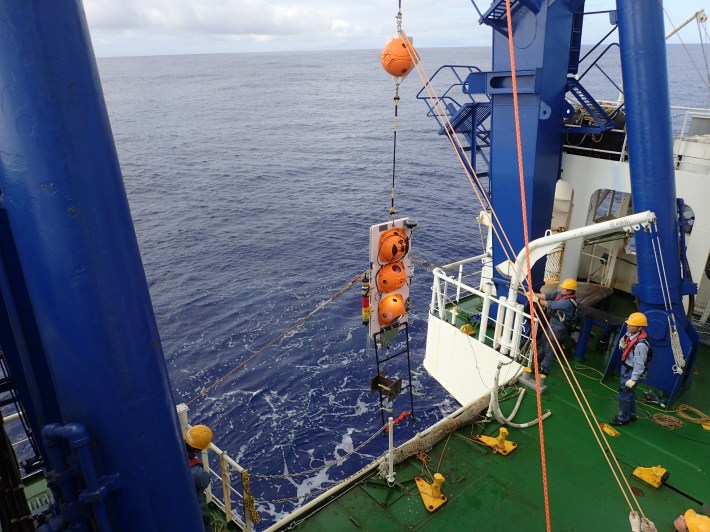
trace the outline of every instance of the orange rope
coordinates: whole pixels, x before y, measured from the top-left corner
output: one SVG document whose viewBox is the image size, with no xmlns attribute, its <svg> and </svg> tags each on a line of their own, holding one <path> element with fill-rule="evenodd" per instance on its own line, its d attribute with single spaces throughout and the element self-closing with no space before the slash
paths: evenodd
<svg viewBox="0 0 710 532">
<path fill-rule="evenodd" d="M 512 90 L 519 177 L 526 263 L 527 293 L 531 314 L 536 314 L 533 303 L 532 280 L 529 246 L 529 236 L 522 149 L 522 143 L 520 127 L 519 106 L 517 88 L 517 80 L 513 39 L 512 18 L 510 0 L 506 0 L 506 13 L 508 32 L 509 51 L 512 79 Z M 537 344 L 534 334 L 532 340 L 534 359 L 534 370 L 536 385 L 536 398 L 538 417 L 542 478 L 547 532 L 551 531 L 551 522 L 548 487 L 542 409 Z"/>
<path fill-rule="evenodd" d="M 633 506 L 628 497 L 617 472 L 609 458 L 611 456 L 623 479 L 627 489 L 643 516 L 644 514 L 624 475 L 605 434 L 601 429 L 592 409 L 587 400 L 582 387 L 566 359 L 561 355 L 562 351 L 561 347 L 554 335 L 550 338 L 545 328 L 550 326 L 545 313 L 541 313 L 539 318 L 534 306 L 531 306 L 531 320 L 534 331 L 537 319 L 542 322 L 544 334 L 553 348 L 554 355 L 563 369 L 563 373 L 583 413 L 619 487 L 629 507 L 633 510 Z M 430 99 L 434 102 L 433 111 L 444 125 L 444 130 L 453 147 L 463 149 L 462 145 L 452 126 L 441 100 L 436 94 L 416 51 L 410 46 L 407 50 L 415 64 L 417 72 Z M 496 213 L 487 197 L 481 197 L 479 189 L 474 182 L 474 178 L 482 190 L 482 185 L 475 171 L 471 168 L 472 176 L 461 156 L 461 151 L 455 150 L 461 164 L 481 206 L 491 212 L 491 216 L 500 226 L 500 233 L 495 223 L 491 227 L 496 237 L 502 246 L 502 250 L 509 261 L 513 262 L 509 250 L 514 250 Z M 523 285 L 522 280 L 518 278 L 518 282 L 525 294 L 530 299 L 529 289 Z M 537 371 L 536 341 L 533 337 L 534 363 Z M 411 42 L 403 30 L 398 32 L 405 42 Z M 564 367 L 563 361 L 568 364 L 570 377 Z M 513 272 L 517 279 L 517 270 Z M 579 394 L 583 397 L 584 401 L 580 399 Z M 594 422 L 590 421 L 590 415 Z M 575 383 L 579 392 L 575 388 Z"/>
</svg>

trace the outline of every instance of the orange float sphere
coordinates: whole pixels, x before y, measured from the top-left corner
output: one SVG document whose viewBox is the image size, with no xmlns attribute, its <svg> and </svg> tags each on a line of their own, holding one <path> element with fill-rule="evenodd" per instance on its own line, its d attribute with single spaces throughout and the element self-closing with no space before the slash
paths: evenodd
<svg viewBox="0 0 710 532">
<path fill-rule="evenodd" d="M 400 38 L 394 38 L 386 44 L 381 54 L 381 63 L 384 69 L 391 75 L 397 77 L 405 76 L 413 67 L 415 63 L 410 55 L 410 48 L 412 53 L 416 58 L 416 53 L 411 45 Z"/>
<path fill-rule="evenodd" d="M 394 228 L 386 231 L 381 235 L 379 242 L 379 247 L 378 256 L 380 263 L 386 264 L 400 259 L 405 256 L 408 251 L 408 238 L 404 230 L 399 228 Z"/>
<path fill-rule="evenodd" d="M 387 296 L 380 301 L 378 308 L 378 321 L 381 326 L 385 326 L 389 325 L 394 321 L 401 317 L 406 311 L 403 297 L 398 293 Z"/>
<path fill-rule="evenodd" d="M 377 274 L 377 284 L 378 290 L 382 293 L 389 293 L 402 287 L 406 282 L 406 275 L 404 265 L 398 261 L 386 265 L 379 270 Z"/>
</svg>

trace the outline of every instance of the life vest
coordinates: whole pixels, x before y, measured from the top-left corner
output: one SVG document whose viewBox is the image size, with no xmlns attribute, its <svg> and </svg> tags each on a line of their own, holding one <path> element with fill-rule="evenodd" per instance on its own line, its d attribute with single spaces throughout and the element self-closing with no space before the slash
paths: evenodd
<svg viewBox="0 0 710 532">
<path fill-rule="evenodd" d="M 188 459 L 188 464 L 190 469 L 195 466 L 204 467 L 202 460 L 196 457 L 192 457 Z"/>
<path fill-rule="evenodd" d="M 557 293 L 554 299 L 555 302 L 567 300 L 571 300 L 572 305 L 573 309 L 570 315 L 568 317 L 568 313 L 563 310 L 557 310 L 554 315 L 561 323 L 569 326 L 575 321 L 577 312 L 577 308 L 576 293 L 567 294 L 563 295 L 561 293 Z"/>
<path fill-rule="evenodd" d="M 642 342 L 648 347 L 648 351 L 646 353 L 646 361 L 643 366 L 643 372 L 640 377 L 644 379 L 649 366 L 651 365 L 651 360 L 653 357 L 653 350 L 651 349 L 651 345 L 648 340 L 648 336 L 645 331 L 641 330 L 635 338 L 627 343 L 623 353 L 621 353 L 621 363 L 627 367 L 631 367 L 625 362 L 634 347 L 637 343 Z"/>
</svg>

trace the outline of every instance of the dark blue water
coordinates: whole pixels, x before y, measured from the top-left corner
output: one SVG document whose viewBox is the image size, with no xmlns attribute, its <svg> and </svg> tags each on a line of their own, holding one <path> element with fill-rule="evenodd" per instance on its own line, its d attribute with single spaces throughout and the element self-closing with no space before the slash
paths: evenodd
<svg viewBox="0 0 710 532">
<path fill-rule="evenodd" d="M 188 401 L 326 300 L 368 267 L 368 226 L 388 218 L 392 175 L 394 83 L 379 65 L 379 51 L 214 55 L 100 60 L 102 81 L 176 400 Z M 217 444 L 253 473 L 296 473 L 330 463 L 346 455 L 381 427 L 378 397 L 370 395 L 370 380 L 376 371 L 374 353 L 367 349 L 367 330 L 361 325 L 359 284 L 190 405 L 191 422 L 212 425 Z M 483 246 L 476 218 L 480 208 L 448 142 L 438 135 L 424 104 L 413 97 L 422 85 L 414 73 L 402 84 L 398 128 L 395 207 L 398 215 L 416 218 L 420 224 L 413 240 L 413 256 L 429 263 L 445 263 L 479 253 Z M 416 420 L 408 419 L 395 434 L 399 444 L 458 406 L 422 369 L 430 280 L 426 266 L 417 265 L 410 324 Z M 386 448 L 386 438 L 380 437 L 352 458 L 308 475 L 273 481 L 251 480 L 260 512 L 269 522 L 308 499 L 275 504 L 269 501 L 306 495 L 352 473 Z M 425 67 L 431 73 L 442 63 L 475 64 L 488 69 L 487 49 L 421 50 Z M 673 96 L 692 106 L 706 105 L 707 92 L 695 71 L 686 71 L 684 83 L 672 82 Z M 671 65 L 691 68 L 681 47 L 671 47 Z M 410 408 L 407 395 L 394 402 L 393 417 Z M 404 376 L 404 365 L 396 361 L 386 368 L 390 374 Z M 609 90 L 601 96 L 616 99 L 616 92 Z"/>
</svg>

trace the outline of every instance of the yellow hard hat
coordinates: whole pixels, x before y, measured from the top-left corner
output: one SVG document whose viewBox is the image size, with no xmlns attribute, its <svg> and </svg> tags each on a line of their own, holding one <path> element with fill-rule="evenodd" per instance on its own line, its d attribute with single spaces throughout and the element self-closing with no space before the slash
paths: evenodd
<svg viewBox="0 0 710 532">
<path fill-rule="evenodd" d="M 646 316 L 640 312 L 634 312 L 624 321 L 627 325 L 644 327 L 648 324 Z"/>
<path fill-rule="evenodd" d="M 577 281 L 571 278 L 566 278 L 568 279 L 564 279 L 562 283 L 560 283 L 559 287 L 565 289 L 575 291 L 577 290 Z"/>
<path fill-rule="evenodd" d="M 195 449 L 204 450 L 210 446 L 213 434 L 210 428 L 205 425 L 196 425 L 185 431 L 184 438 L 186 443 Z"/>
<path fill-rule="evenodd" d="M 690 509 L 685 512 L 685 518 L 686 522 L 689 532 L 710 532 L 710 517 L 702 515 L 698 515 L 694 510 Z"/>
</svg>

